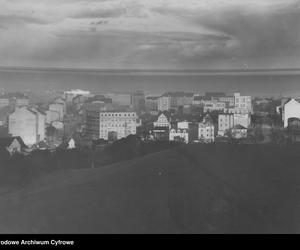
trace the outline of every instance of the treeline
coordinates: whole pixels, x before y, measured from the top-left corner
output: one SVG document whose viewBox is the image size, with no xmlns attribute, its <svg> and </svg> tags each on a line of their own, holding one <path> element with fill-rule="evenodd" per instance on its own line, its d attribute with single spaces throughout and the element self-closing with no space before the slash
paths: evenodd
<svg viewBox="0 0 300 250">
<path fill-rule="evenodd" d="M 114 163 L 132 159 L 143 155 L 160 151 L 180 145 L 180 143 L 176 142 L 160 141 L 162 142 L 144 142 L 137 136 L 132 135 L 117 141 L 110 145 L 106 145 L 102 150 L 85 147 L 73 149 L 57 149 L 56 151 L 52 152 L 48 150 L 35 150 L 28 155 L 16 154 L 12 156 L 5 150 L 0 151 L 0 187 L 21 187 L 29 183 L 34 179 L 45 174 L 64 169 L 81 169 L 86 168 L 99 167 Z"/>
</svg>

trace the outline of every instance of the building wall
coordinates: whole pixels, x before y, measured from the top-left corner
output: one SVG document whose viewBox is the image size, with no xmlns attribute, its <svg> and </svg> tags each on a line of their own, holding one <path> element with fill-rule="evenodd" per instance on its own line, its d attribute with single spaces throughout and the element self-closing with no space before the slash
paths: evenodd
<svg viewBox="0 0 300 250">
<path fill-rule="evenodd" d="M 53 111 L 59 114 L 59 120 L 62 121 L 64 116 L 64 104 L 54 103 L 49 105 L 49 110 L 52 111 Z"/>
<path fill-rule="evenodd" d="M 288 119 L 291 118 L 299 118 L 300 120 L 300 103 L 293 99 L 292 98 L 289 102 L 284 105 L 283 115 L 284 127 L 288 127 Z"/>
<path fill-rule="evenodd" d="M 172 106 L 171 103 L 171 99 L 173 99 L 169 96 L 161 96 L 163 97 L 159 97 L 158 100 L 158 110 L 161 111 L 165 111 L 170 110 Z"/>
<path fill-rule="evenodd" d="M 239 125 L 237 124 L 244 126 L 242 127 L 248 128 L 250 126 L 251 120 L 250 115 L 248 114 L 234 114 L 234 125 Z"/>
<path fill-rule="evenodd" d="M 252 113 L 253 111 L 252 104 L 252 100 L 251 96 L 241 96 L 240 93 L 236 93 L 234 94 L 235 108 L 235 113 Z"/>
<path fill-rule="evenodd" d="M 171 129 L 169 133 L 169 139 L 170 141 L 174 141 L 176 138 L 177 137 L 182 138 L 186 144 L 187 143 L 189 142 L 189 135 L 187 130 L 183 129 Z"/>
<path fill-rule="evenodd" d="M 103 139 L 108 140 L 108 136 L 110 132 L 116 132 L 117 134 L 117 139 L 119 139 L 127 137 L 127 136 L 132 134 L 136 134 L 137 120 L 137 114 L 134 112 L 102 112 L 99 117 L 100 121 L 99 125 L 99 138 Z"/>
<path fill-rule="evenodd" d="M 153 126 L 156 127 L 166 127 L 170 128 L 171 125 L 168 119 L 164 114 L 160 114 L 156 122 L 153 123 Z"/>
<path fill-rule="evenodd" d="M 22 107 L 23 108 L 17 108 L 14 113 L 12 113 L 9 117 L 9 133 L 13 136 L 20 136 L 23 140 L 25 144 L 30 145 L 37 143 L 38 135 L 37 130 L 38 132 L 37 123 L 37 116 L 26 108 Z"/>
<path fill-rule="evenodd" d="M 204 105 L 204 109 L 203 107 L 204 112 L 217 111 L 224 111 L 226 108 L 226 104 L 224 102 L 210 101 L 204 101 L 203 103 Z"/>
<path fill-rule="evenodd" d="M 203 140 L 207 142 L 213 142 L 215 139 L 214 131 L 214 127 L 213 124 L 207 123 L 199 123 L 198 138 L 199 140 Z"/>
<path fill-rule="evenodd" d="M 219 114 L 218 119 L 218 135 L 223 136 L 225 135 L 226 130 L 231 129 L 233 126 L 234 128 L 234 115 L 232 114 Z"/>
</svg>

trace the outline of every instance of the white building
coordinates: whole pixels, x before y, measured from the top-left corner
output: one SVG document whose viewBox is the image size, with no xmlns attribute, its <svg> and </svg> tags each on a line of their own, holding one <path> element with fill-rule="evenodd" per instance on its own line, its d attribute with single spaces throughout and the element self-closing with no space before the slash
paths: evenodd
<svg viewBox="0 0 300 250">
<path fill-rule="evenodd" d="M 186 121 L 182 121 L 177 123 L 177 128 L 180 129 L 187 129 L 185 130 L 189 129 L 190 122 Z"/>
<path fill-rule="evenodd" d="M 63 120 L 65 112 L 65 108 L 64 104 L 60 103 L 53 103 L 49 105 L 49 111 L 51 111 L 57 113 L 59 116 L 58 120 L 61 121 Z"/>
<path fill-rule="evenodd" d="M 112 139 L 112 140 L 124 138 L 128 136 L 128 135 L 132 135 L 136 134 L 136 128 L 140 125 L 138 122 L 138 118 L 136 112 L 100 112 L 99 116 L 99 122 L 100 126 L 99 127 L 100 130 L 99 134 L 99 138 L 101 138 L 107 140 Z"/>
<path fill-rule="evenodd" d="M 213 101 L 203 101 L 203 110 L 204 112 L 219 111 L 225 111 L 226 109 L 226 104 L 225 102 Z"/>
<path fill-rule="evenodd" d="M 26 107 L 15 108 L 17 109 L 13 113 L 9 115 L 9 127 L 8 125 L 9 134 L 13 136 L 19 136 L 23 139 L 24 143 L 28 145 L 32 145 L 44 140 L 45 136 L 45 116 L 37 110 L 31 110 Z"/>
<path fill-rule="evenodd" d="M 171 128 L 170 118 L 169 118 L 167 114 L 163 113 L 161 113 L 158 117 L 157 121 L 153 123 L 153 126 L 156 127 L 166 127 Z"/>
<path fill-rule="evenodd" d="M 218 119 L 218 135 L 223 136 L 225 135 L 226 131 L 230 130 L 232 128 L 237 125 L 240 125 L 246 128 L 248 128 L 250 125 L 251 121 L 250 114 L 230 113 L 226 113 L 224 114 L 219 114 Z"/>
<path fill-rule="evenodd" d="M 172 102 L 172 97 L 170 96 L 162 96 L 158 98 L 158 110 L 161 111 L 167 111 L 171 109 L 172 105 L 171 100 Z"/>
<path fill-rule="evenodd" d="M 282 112 L 282 120 L 284 123 L 284 127 L 288 127 L 288 120 L 291 118 L 299 118 L 300 120 L 300 103 L 294 99 L 290 99 L 287 103 L 284 104 Z"/>
<path fill-rule="evenodd" d="M 234 115 L 234 125 L 240 125 L 246 128 L 248 128 L 250 126 L 251 120 L 250 114 L 248 113 L 244 114 L 236 113 Z"/>
<path fill-rule="evenodd" d="M 198 133 L 198 138 L 200 141 L 207 142 L 214 142 L 215 138 L 214 129 L 214 125 L 210 122 L 201 122 L 200 124 L 199 122 Z"/>
<path fill-rule="evenodd" d="M 251 96 L 241 96 L 240 93 L 234 93 L 234 109 L 235 109 L 234 113 L 243 113 L 241 114 L 249 113 L 253 113 L 252 99 Z"/>
<path fill-rule="evenodd" d="M 184 129 L 177 128 L 179 129 L 172 128 L 169 132 L 169 139 L 170 141 L 181 140 L 186 143 L 190 142 L 189 141 L 189 135 L 188 130 Z"/>
<path fill-rule="evenodd" d="M 223 136 L 225 135 L 226 131 L 234 127 L 234 115 L 232 114 L 219 114 L 218 119 L 218 135 Z"/>
</svg>

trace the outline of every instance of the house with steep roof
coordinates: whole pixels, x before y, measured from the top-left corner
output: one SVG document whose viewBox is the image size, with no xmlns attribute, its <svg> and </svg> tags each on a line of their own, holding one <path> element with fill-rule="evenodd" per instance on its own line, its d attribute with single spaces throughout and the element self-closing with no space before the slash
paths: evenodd
<svg viewBox="0 0 300 250">
<path fill-rule="evenodd" d="M 23 141 L 21 137 L 2 137 L 4 138 L 0 138 L 0 150 L 5 150 L 11 155 L 15 154 L 16 153 L 22 153 L 23 150 L 27 148 L 27 147 Z"/>
</svg>

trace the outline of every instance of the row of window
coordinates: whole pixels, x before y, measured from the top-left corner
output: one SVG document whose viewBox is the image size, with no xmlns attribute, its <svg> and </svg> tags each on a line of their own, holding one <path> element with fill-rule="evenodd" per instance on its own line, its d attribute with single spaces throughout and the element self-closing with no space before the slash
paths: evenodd
<svg viewBox="0 0 300 250">
<path fill-rule="evenodd" d="M 100 116 L 111 117 L 119 117 L 123 116 L 128 117 L 133 117 L 137 115 L 134 113 L 100 113 Z"/>
</svg>

